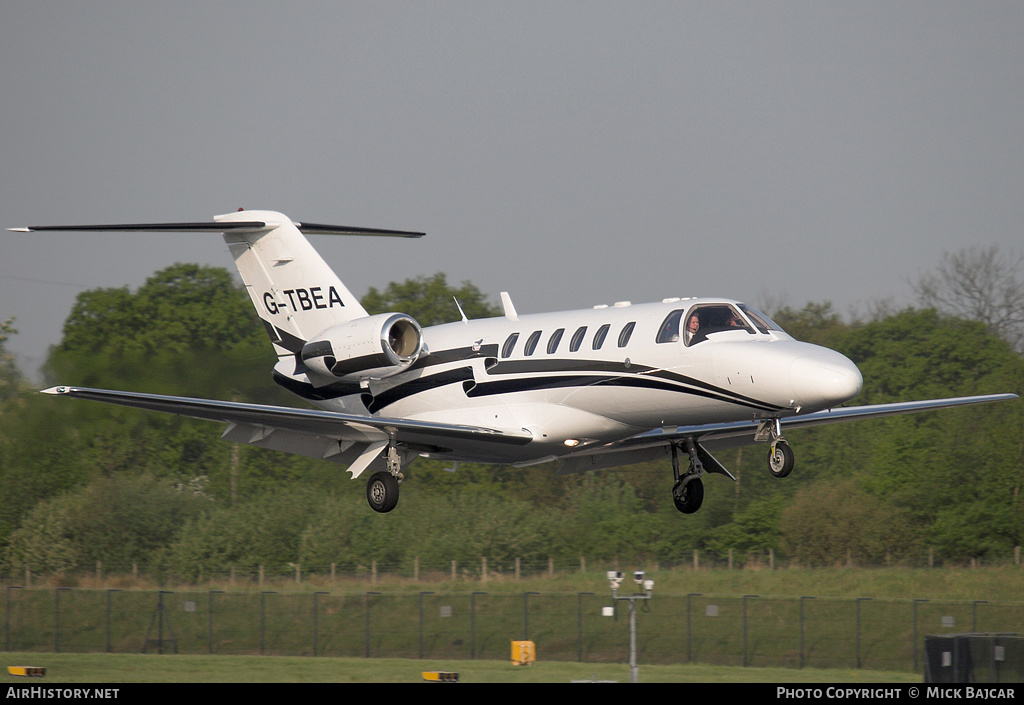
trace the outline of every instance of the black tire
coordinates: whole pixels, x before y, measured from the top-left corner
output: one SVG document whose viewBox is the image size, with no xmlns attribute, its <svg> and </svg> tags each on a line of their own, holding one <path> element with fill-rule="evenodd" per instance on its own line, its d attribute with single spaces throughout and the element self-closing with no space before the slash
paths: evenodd
<svg viewBox="0 0 1024 705">
<path fill-rule="evenodd" d="M 795 463 L 795 457 L 793 452 L 789 445 L 783 441 L 776 442 L 769 453 L 768 462 L 769 470 L 774 477 L 779 478 L 783 478 L 789 475 L 793 468 Z"/>
<path fill-rule="evenodd" d="M 388 472 L 378 472 L 371 476 L 367 483 L 366 492 L 367 500 L 371 508 L 378 513 L 386 513 L 395 508 L 399 499 L 399 485 L 397 479 Z"/>
<path fill-rule="evenodd" d="M 702 505 L 704 496 L 704 490 L 702 481 L 698 478 L 692 480 L 684 485 L 680 482 L 673 490 L 673 500 L 678 511 L 685 514 L 692 514 L 699 510 Z"/>
</svg>

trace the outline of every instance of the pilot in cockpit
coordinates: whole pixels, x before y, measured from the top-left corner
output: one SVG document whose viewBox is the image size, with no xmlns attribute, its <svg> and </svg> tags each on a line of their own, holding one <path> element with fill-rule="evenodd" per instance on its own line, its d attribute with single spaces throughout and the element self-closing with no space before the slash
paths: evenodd
<svg viewBox="0 0 1024 705">
<path fill-rule="evenodd" d="M 688 319 L 686 329 L 686 343 L 689 344 L 693 337 L 700 329 L 700 320 L 697 312 L 693 312 Z"/>
</svg>

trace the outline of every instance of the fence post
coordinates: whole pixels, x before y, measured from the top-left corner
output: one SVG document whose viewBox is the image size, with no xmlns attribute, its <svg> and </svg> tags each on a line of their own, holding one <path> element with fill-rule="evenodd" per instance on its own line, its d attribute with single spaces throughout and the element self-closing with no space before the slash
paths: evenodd
<svg viewBox="0 0 1024 705">
<path fill-rule="evenodd" d="M 916 671 L 918 667 L 918 638 L 917 634 L 918 630 L 918 612 L 917 608 L 919 602 L 926 602 L 929 600 L 916 598 L 913 600 L 912 621 L 913 619 L 912 631 L 914 670 Z"/>
<path fill-rule="evenodd" d="M 314 656 L 318 656 L 318 601 L 319 595 L 328 594 L 327 592 L 319 591 L 313 593 L 313 646 Z"/>
<path fill-rule="evenodd" d="M 424 657 L 423 648 L 424 626 L 424 607 L 423 603 L 425 595 L 432 595 L 435 593 L 428 591 L 421 591 L 419 594 L 419 625 L 418 646 L 419 658 L 421 661 Z"/>
<path fill-rule="evenodd" d="M 577 618 L 577 623 L 578 661 L 583 662 L 583 613 L 582 609 L 583 597 L 586 595 L 592 595 L 595 593 L 589 592 L 578 593 Z"/>
<path fill-rule="evenodd" d="M 856 632 L 855 636 L 856 660 L 856 668 L 859 669 L 862 667 L 861 656 L 861 619 L 860 608 L 861 602 L 870 600 L 873 598 L 863 597 L 855 598 L 856 616 Z M 916 617 L 915 619 L 914 630 L 915 634 L 914 638 L 915 644 L 915 670 L 916 668 Z M 915 606 L 915 615 L 916 613 L 916 604 Z"/>
<path fill-rule="evenodd" d="M 265 652 L 265 640 L 266 616 L 265 599 L 267 594 L 276 594 L 271 591 L 261 591 L 260 608 L 260 652 L 262 656 Z"/>
<path fill-rule="evenodd" d="M 121 590 L 115 589 L 108 589 L 106 596 L 105 623 L 106 639 L 106 652 L 110 654 L 112 650 L 111 635 L 111 614 L 112 610 L 111 599 L 113 592 L 118 592 Z"/>
<path fill-rule="evenodd" d="M 977 633 L 977 608 L 979 604 L 987 604 L 988 600 L 975 600 L 972 604 L 972 633 Z"/>
<path fill-rule="evenodd" d="M 484 595 L 488 593 L 475 591 L 476 592 L 471 593 L 471 617 L 470 615 L 471 647 L 470 658 L 475 660 L 475 619 L 476 617 L 475 602 L 477 595 Z"/>
<path fill-rule="evenodd" d="M 210 590 L 208 596 L 208 653 L 212 655 L 213 653 L 213 621 L 214 617 L 213 598 L 213 594 L 224 594 L 224 591 L 216 590 Z"/>
<path fill-rule="evenodd" d="M 528 602 L 529 595 L 534 594 L 541 594 L 536 592 L 524 592 L 524 602 L 523 609 L 524 627 L 523 640 L 528 641 L 529 639 L 528 611 L 529 611 Z"/>
<path fill-rule="evenodd" d="M 687 627 L 687 663 L 691 662 L 692 658 L 692 621 L 691 617 L 692 613 L 691 608 L 692 598 L 696 596 L 700 596 L 700 593 L 689 593 L 687 596 L 686 621 Z"/>
<path fill-rule="evenodd" d="M 742 630 L 743 666 L 746 667 L 749 665 L 747 653 L 748 653 L 748 625 L 747 602 L 748 598 L 755 598 L 759 596 L 755 595 L 744 595 L 742 599 Z"/>
<path fill-rule="evenodd" d="M 799 668 L 803 670 L 805 661 L 805 617 L 804 610 L 805 600 L 814 599 L 814 597 L 802 596 L 799 603 Z"/>
<path fill-rule="evenodd" d="M 379 595 L 379 592 L 366 591 L 364 598 L 365 614 L 365 643 L 364 641 L 365 650 L 364 654 L 366 659 L 370 657 L 370 635 L 371 631 L 370 602 L 370 595 Z"/>
<path fill-rule="evenodd" d="M 55 604 L 54 627 L 54 649 L 55 653 L 59 653 L 60 619 L 60 595 L 61 591 L 70 590 L 70 588 L 65 588 L 59 587 L 55 589 Z"/>
</svg>

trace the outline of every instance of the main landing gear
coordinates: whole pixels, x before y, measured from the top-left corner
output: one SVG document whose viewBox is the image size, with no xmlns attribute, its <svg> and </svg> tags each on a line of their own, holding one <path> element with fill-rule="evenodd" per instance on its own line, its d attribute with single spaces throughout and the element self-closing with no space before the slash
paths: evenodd
<svg viewBox="0 0 1024 705">
<path fill-rule="evenodd" d="M 388 449 L 386 460 L 387 470 L 374 473 L 367 482 L 366 491 L 367 500 L 371 508 L 378 513 L 387 513 L 394 509 L 398 502 L 400 485 L 405 476 L 401 473 L 401 460 L 394 446 L 390 445 Z"/>
<path fill-rule="evenodd" d="M 672 491 L 673 500 L 678 511 L 685 514 L 695 513 L 703 505 L 704 491 L 702 480 L 703 466 L 696 451 L 696 445 L 692 440 L 688 440 L 686 444 L 690 460 L 689 469 L 685 475 L 681 475 L 678 453 L 678 447 L 674 442 L 671 446 L 674 483 Z"/>
<path fill-rule="evenodd" d="M 691 438 L 681 443 L 675 442 L 670 445 L 671 451 L 674 482 L 672 493 L 674 503 L 678 511 L 685 514 L 692 514 L 700 509 L 704 498 L 704 489 L 702 479 L 705 472 L 724 474 L 735 481 L 735 477 L 697 441 Z M 790 474 L 795 464 L 793 451 L 781 434 L 781 424 L 778 419 L 768 419 L 761 422 L 755 434 L 754 441 L 771 442 L 768 458 L 769 471 L 775 478 L 784 478 Z M 689 467 L 685 474 L 680 472 L 679 450 L 684 449 L 689 457 Z"/>
</svg>

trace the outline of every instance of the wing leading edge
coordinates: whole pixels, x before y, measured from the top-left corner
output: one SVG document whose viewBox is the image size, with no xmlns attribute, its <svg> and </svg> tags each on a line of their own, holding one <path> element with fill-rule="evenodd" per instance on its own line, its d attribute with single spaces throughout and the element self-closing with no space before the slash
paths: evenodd
<svg viewBox="0 0 1024 705">
<path fill-rule="evenodd" d="M 697 441 L 707 449 L 727 448 L 753 443 L 760 421 L 748 420 L 713 424 L 700 424 L 651 430 L 616 443 L 589 448 L 563 460 L 558 474 L 582 472 L 657 459 L 668 454 L 672 444 L 690 440 Z M 1017 393 L 983 395 L 836 408 L 799 416 L 780 419 L 781 429 L 795 429 L 848 421 L 876 418 L 970 405 L 1018 399 Z"/>
<path fill-rule="evenodd" d="M 484 445 L 492 447 L 525 445 L 534 438 L 527 432 L 516 433 L 490 428 L 350 414 L 318 410 L 70 386 L 55 386 L 41 393 L 84 399 L 230 424 L 222 436 L 227 440 L 349 464 L 349 470 L 355 478 L 379 458 L 381 451 L 392 443 L 400 443 L 414 453 L 449 451 L 451 446 Z"/>
</svg>

